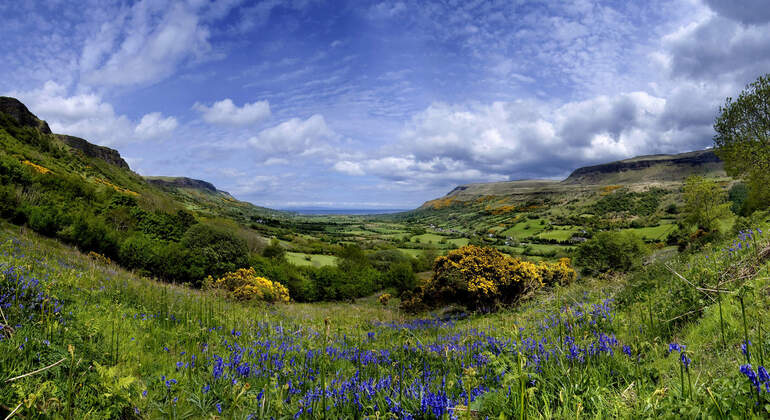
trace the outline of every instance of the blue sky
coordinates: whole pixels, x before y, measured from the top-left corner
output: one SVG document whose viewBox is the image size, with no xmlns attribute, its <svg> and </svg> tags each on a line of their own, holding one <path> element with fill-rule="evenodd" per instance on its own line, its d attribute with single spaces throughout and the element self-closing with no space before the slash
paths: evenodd
<svg viewBox="0 0 770 420">
<path fill-rule="evenodd" d="M 174 2 L 157 0 L 136 2 L 62 1 L 0 3 L 0 94 L 18 97 L 57 131 L 118 149 L 136 172 L 145 175 L 187 176 L 207 180 L 241 199 L 269 207 L 412 208 L 463 183 L 530 178 L 561 178 L 579 166 L 652 153 L 685 152 L 711 145 L 712 124 L 720 103 L 770 68 L 770 11 L 765 1 L 682 0 L 639 2 L 573 1 L 360 1 L 194 0 Z"/>
</svg>

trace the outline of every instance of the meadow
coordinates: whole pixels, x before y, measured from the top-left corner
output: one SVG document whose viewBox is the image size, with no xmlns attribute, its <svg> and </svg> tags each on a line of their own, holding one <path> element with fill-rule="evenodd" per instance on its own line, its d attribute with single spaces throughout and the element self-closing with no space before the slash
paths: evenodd
<svg viewBox="0 0 770 420">
<path fill-rule="evenodd" d="M 22 418 L 410 418 L 423 419 L 472 418 L 762 418 L 770 414 L 770 379 L 763 365 L 768 343 L 763 322 L 768 313 L 768 239 L 756 228 L 707 251 L 651 263 L 629 277 L 585 277 L 568 286 L 542 290 L 519 306 L 491 314 L 410 316 L 399 311 L 396 298 L 382 306 L 373 295 L 350 303 L 277 304 L 237 303 L 213 292 L 162 283 L 127 272 L 97 254 L 88 255 L 20 227 L 2 224 L 0 303 L 4 325 L 0 333 L 0 411 Z"/>
</svg>

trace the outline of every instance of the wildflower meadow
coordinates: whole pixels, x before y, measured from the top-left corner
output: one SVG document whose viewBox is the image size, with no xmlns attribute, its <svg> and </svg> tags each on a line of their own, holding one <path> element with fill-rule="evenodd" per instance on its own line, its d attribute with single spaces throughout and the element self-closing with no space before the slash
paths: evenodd
<svg viewBox="0 0 770 420">
<path fill-rule="evenodd" d="M 759 228 L 742 233 L 723 248 L 666 263 L 668 276 L 638 281 L 632 294 L 629 285 L 606 280 L 587 280 L 564 287 L 557 285 L 513 309 L 484 315 L 408 317 L 392 301 L 383 304 L 374 296 L 349 304 L 274 304 L 239 302 L 226 294 L 188 289 L 134 276 L 113 265 L 15 228 L 5 228 L 2 240 L 0 298 L 2 329 L 0 333 L 0 405 L 7 414 L 28 418 L 188 418 L 403 419 L 645 417 L 731 418 L 764 417 L 770 414 L 770 378 L 765 367 L 767 339 L 764 331 L 767 239 Z M 684 291 L 698 295 L 693 301 L 704 303 L 696 313 L 675 321 L 657 307 Z"/>
</svg>

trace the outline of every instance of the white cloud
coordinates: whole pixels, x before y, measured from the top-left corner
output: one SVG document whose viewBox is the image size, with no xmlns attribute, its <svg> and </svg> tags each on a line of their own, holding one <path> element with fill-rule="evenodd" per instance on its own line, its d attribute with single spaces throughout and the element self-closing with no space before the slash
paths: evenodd
<svg viewBox="0 0 770 420">
<path fill-rule="evenodd" d="M 251 103 L 246 103 L 241 107 L 236 106 L 231 99 L 227 98 L 217 102 L 210 106 L 207 106 L 199 103 L 195 103 L 193 108 L 201 113 L 204 121 L 214 124 L 231 125 L 246 125 L 258 123 L 270 117 L 271 113 L 270 107 L 268 101 L 259 101 Z"/>
<path fill-rule="evenodd" d="M 144 139 L 157 138 L 169 134 L 178 127 L 178 121 L 173 117 L 168 117 L 164 118 L 160 112 L 153 112 L 143 116 L 138 125 L 135 127 L 134 131 L 137 136 Z"/>
<path fill-rule="evenodd" d="M 421 182 L 430 185 L 504 180 L 509 178 L 558 177 L 564 176 L 581 165 L 605 162 L 648 153 L 670 153 L 706 147 L 710 143 L 709 128 L 710 121 L 702 118 L 702 112 L 681 116 L 669 104 L 667 99 L 644 92 L 632 92 L 613 96 L 600 96 L 584 101 L 568 102 L 559 106 L 537 101 L 498 102 L 460 106 L 436 103 L 416 115 L 402 131 L 400 145 L 380 152 L 382 157 L 342 157 L 332 166 L 335 171 L 351 175 L 373 175 L 385 179 L 410 185 Z M 682 91 L 671 105 L 680 106 Z"/>
<path fill-rule="evenodd" d="M 316 155 L 322 155 L 331 151 L 331 144 L 341 137 L 328 127 L 323 116 L 316 114 L 305 120 L 294 118 L 288 120 L 276 126 L 263 130 L 256 136 L 249 139 L 249 144 L 260 153 L 264 160 L 268 161 L 272 158 L 281 158 Z"/>
<path fill-rule="evenodd" d="M 343 161 L 339 161 L 334 164 L 333 169 L 339 172 L 347 174 L 356 176 L 360 175 L 364 175 L 365 173 L 360 163 L 344 160 Z"/>
<path fill-rule="evenodd" d="M 26 91 L 9 92 L 7 96 L 13 96 L 25 103 L 32 113 L 47 121 L 53 132 L 81 137 L 93 143 L 110 146 L 114 146 L 167 134 L 175 129 L 179 123 L 172 117 L 165 117 L 156 112 L 144 115 L 137 125 L 126 116 L 117 114 L 111 104 L 103 100 L 100 95 L 93 93 L 79 93 L 70 95 L 65 87 L 49 80 L 42 88 Z"/>
<path fill-rule="evenodd" d="M 184 3 L 176 3 L 170 7 L 160 2 L 146 0 L 137 3 L 127 9 L 123 9 L 115 18 L 102 24 L 99 32 L 91 38 L 87 39 L 80 58 L 81 81 L 93 85 L 111 85 L 115 86 L 154 83 L 171 75 L 178 67 L 191 60 L 201 60 L 211 51 L 208 28 L 199 21 L 196 9 Z"/>
</svg>

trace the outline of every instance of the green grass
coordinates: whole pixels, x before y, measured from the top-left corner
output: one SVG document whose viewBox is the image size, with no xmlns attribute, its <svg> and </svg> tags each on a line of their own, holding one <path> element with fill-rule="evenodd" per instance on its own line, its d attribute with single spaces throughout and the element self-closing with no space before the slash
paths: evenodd
<svg viewBox="0 0 770 420">
<path fill-rule="evenodd" d="M 662 225 L 651 227 L 635 228 L 623 229 L 623 231 L 628 231 L 634 233 L 643 239 L 649 241 L 664 241 L 669 233 L 673 232 L 676 228 L 676 224 L 660 224 Z"/>
<path fill-rule="evenodd" d="M 501 233 L 501 235 L 506 237 L 523 238 L 535 236 L 541 233 L 546 227 L 540 223 L 540 219 L 529 220 L 528 219 L 518 223 Z"/>
<path fill-rule="evenodd" d="M 537 235 L 538 238 L 547 239 L 552 239 L 560 241 L 566 241 L 570 239 L 574 233 L 580 232 L 576 227 L 575 229 L 556 229 L 548 231 L 544 231 Z"/>
<path fill-rule="evenodd" d="M 313 266 L 317 267 L 326 266 L 333 266 L 337 264 L 337 257 L 329 255 L 313 254 L 309 254 L 294 252 L 287 252 L 286 257 L 287 261 L 295 265 L 302 266 Z"/>
<path fill-rule="evenodd" d="M 291 417 L 301 408 L 300 399 L 314 388 L 352 379 L 375 382 L 401 377 L 412 391 L 400 395 L 389 381 L 376 393 L 347 394 L 347 402 L 340 402 L 330 393 L 328 418 L 375 417 L 374 403 L 385 404 L 385 395 L 419 418 L 434 418 L 421 407 L 420 395 L 445 390 L 453 399 L 449 408 L 462 418 L 466 413 L 461 395 L 467 385 L 481 393 L 470 405 L 477 417 L 517 418 L 523 406 L 527 418 L 696 417 L 766 417 L 767 392 L 761 394 L 759 407 L 738 367 L 744 360 L 739 348 L 744 332 L 739 301 L 726 295 L 723 301 L 726 346 L 722 345 L 718 306 L 707 298 L 702 312 L 671 323 L 671 313 L 685 314 L 686 304 L 670 299 L 672 291 L 700 293 L 667 274 L 600 280 L 586 278 L 567 287 L 541 291 L 514 309 L 448 323 L 429 320 L 412 324 L 394 305 L 380 306 L 374 296 L 347 303 L 294 304 L 273 306 L 236 303 L 216 294 L 158 283 L 91 259 L 73 249 L 5 224 L 0 235 L 0 262 L 5 286 L 17 276 L 40 280 L 39 291 L 61 302 L 58 313 L 47 306 L 26 314 L 13 304 L 3 312 L 16 331 L 0 340 L 0 382 L 64 361 L 0 388 L 0 407 L 8 413 L 19 405 L 19 417 L 105 418 L 138 416 L 145 418 L 209 418 L 220 414 L 225 418 Z M 768 348 L 766 334 L 760 341 L 758 328 L 769 313 L 768 301 L 761 298 L 770 286 L 766 266 L 748 281 L 755 293 L 745 297 L 753 367 L 759 365 Z M 521 376 L 513 344 L 529 336 L 556 355 L 535 365 L 537 346 L 525 351 Z M 698 254 L 668 263 L 692 280 L 712 263 Z M 578 354 L 589 346 L 599 347 L 598 334 L 607 334 L 610 351 L 600 351 L 587 362 L 565 357 L 570 351 L 566 336 L 574 339 Z M 685 344 L 692 363 L 683 387 L 678 353 L 667 355 L 669 343 Z M 717 264 L 726 269 L 752 263 L 754 254 L 747 252 Z M 247 377 L 228 366 L 240 346 L 247 350 L 237 358 L 240 369 L 247 361 L 252 368 Z M 223 359 L 223 376 L 217 378 L 218 357 Z M 362 409 L 350 403 L 355 394 L 362 400 Z M 393 353 L 392 360 L 365 363 L 385 356 Z M 624 344 L 640 359 L 623 354 Z M 319 356 L 327 346 L 335 357 Z M 399 324 L 394 327 L 378 326 L 378 322 Z M 474 370 L 461 368 L 473 362 Z"/>
</svg>

